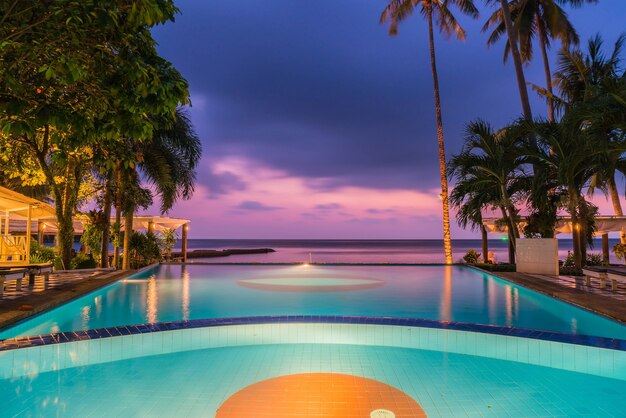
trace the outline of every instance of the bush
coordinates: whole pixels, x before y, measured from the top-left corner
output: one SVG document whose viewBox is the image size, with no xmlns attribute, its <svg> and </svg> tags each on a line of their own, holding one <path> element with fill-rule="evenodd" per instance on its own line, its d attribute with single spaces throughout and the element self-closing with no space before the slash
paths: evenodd
<svg viewBox="0 0 626 418">
<path fill-rule="evenodd" d="M 515 272 L 516 270 L 516 266 L 515 264 L 511 264 L 505 263 L 500 264 L 482 263 L 478 263 L 480 264 L 476 264 L 476 266 L 489 271 L 498 272 Z"/>
<path fill-rule="evenodd" d="M 559 268 L 559 275 L 582 276 L 582 269 L 578 269 L 572 266 L 563 266 Z"/>
<path fill-rule="evenodd" d="M 162 260 L 162 246 L 161 242 L 154 233 L 150 232 L 144 233 L 136 232 L 131 235 L 129 248 L 130 264 L 131 268 L 139 268 Z"/>
<path fill-rule="evenodd" d="M 93 256 L 83 253 L 79 253 L 70 261 L 70 269 L 87 269 L 96 267 L 96 261 L 91 257 Z"/>
<path fill-rule="evenodd" d="M 479 253 L 472 249 L 469 249 L 463 258 L 464 262 L 468 264 L 474 264 L 478 263 L 481 256 L 481 253 Z"/>
<path fill-rule="evenodd" d="M 573 268 L 575 264 L 574 261 L 574 256 L 572 252 L 568 252 L 568 254 L 562 266 L 564 268 Z"/>
<path fill-rule="evenodd" d="M 480 268 L 484 270 L 495 272 L 515 272 L 516 268 L 515 264 L 507 264 L 503 263 L 503 264 L 480 263 L 475 263 L 474 266 Z"/>
<path fill-rule="evenodd" d="M 32 240 L 30 247 L 30 262 L 35 264 L 42 263 L 48 263 L 54 261 L 56 257 L 56 253 L 54 249 L 50 247 L 39 245 L 37 241 Z"/>
<path fill-rule="evenodd" d="M 593 253 L 588 253 L 587 256 L 586 261 L 586 265 L 591 266 L 598 266 L 605 265 L 608 264 L 604 262 L 603 257 L 601 254 Z"/>
<path fill-rule="evenodd" d="M 613 250 L 617 259 L 620 260 L 624 260 L 624 257 L 626 253 L 626 245 L 619 243 L 618 243 L 614 245 Z"/>
</svg>

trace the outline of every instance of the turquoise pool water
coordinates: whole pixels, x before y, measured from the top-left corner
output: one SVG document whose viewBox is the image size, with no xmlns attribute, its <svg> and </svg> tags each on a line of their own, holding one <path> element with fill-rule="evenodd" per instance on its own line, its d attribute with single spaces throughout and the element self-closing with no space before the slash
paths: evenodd
<svg viewBox="0 0 626 418">
<path fill-rule="evenodd" d="M 0 394 L 2 398 L 1 416 L 126 417 L 132 416 L 161 417 L 211 417 L 229 397 L 251 384 L 273 377 L 298 373 L 333 372 L 365 377 L 388 384 L 402 391 L 419 403 L 429 417 L 483 416 L 504 417 L 554 416 L 619 417 L 626 413 L 623 396 L 626 391 L 626 381 L 501 360 L 424 350 L 346 345 L 287 344 L 207 349 L 153 356 L 67 369 L 8 380 L 0 380 Z"/>
<path fill-rule="evenodd" d="M 114 284 L 0 333 L 0 339 L 22 336 L 135 324 L 193 319 L 269 315 L 347 315 L 403 317 L 502 325 L 626 339 L 626 327 L 602 317 L 469 268 L 454 266 L 307 266 L 164 265 Z"/>
</svg>

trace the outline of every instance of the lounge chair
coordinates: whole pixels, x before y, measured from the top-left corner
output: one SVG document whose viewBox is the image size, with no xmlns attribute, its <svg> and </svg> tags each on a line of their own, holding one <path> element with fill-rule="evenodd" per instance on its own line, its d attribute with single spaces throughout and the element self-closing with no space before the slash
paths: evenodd
<svg viewBox="0 0 626 418">
<path fill-rule="evenodd" d="M 626 267 L 610 267 L 607 271 L 608 278 L 611 282 L 611 290 L 617 290 L 617 283 L 619 282 L 626 283 Z"/>
<path fill-rule="evenodd" d="M 21 290 L 22 285 L 22 281 L 25 276 L 29 271 L 25 268 L 0 268 L 0 297 L 4 294 L 5 281 L 16 281 L 16 290 Z"/>
<path fill-rule="evenodd" d="M 600 280 L 601 288 L 603 288 L 606 286 L 607 274 L 608 267 L 600 266 L 587 266 L 582 269 L 585 280 L 585 284 L 590 287 L 591 283 L 591 278 L 596 278 Z"/>
</svg>

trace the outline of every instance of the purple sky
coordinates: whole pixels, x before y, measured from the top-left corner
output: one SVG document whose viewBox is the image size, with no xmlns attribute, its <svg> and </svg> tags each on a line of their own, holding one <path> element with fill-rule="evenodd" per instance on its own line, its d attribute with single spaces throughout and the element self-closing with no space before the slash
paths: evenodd
<svg viewBox="0 0 626 418">
<path fill-rule="evenodd" d="M 402 25 L 398 37 L 388 37 L 386 27 L 377 24 L 385 0 L 273 0 L 203 1 L 181 0 L 177 2 L 182 14 L 172 23 L 154 30 L 161 54 L 174 63 L 190 83 L 192 103 L 191 116 L 205 149 L 198 175 L 198 187 L 193 200 L 179 203 L 169 215 L 192 218 L 191 238 L 441 238 L 436 132 L 425 20 L 418 13 Z M 502 62 L 503 43 L 487 49 L 487 35 L 479 31 L 491 11 L 478 1 L 482 14 L 478 21 L 459 18 L 469 35 L 466 43 L 436 37 L 447 155 L 459 152 L 465 123 L 474 118 L 484 118 L 499 128 L 521 114 L 513 67 Z M 598 5 L 568 11 L 583 42 L 600 30 L 609 49 L 621 31 L 626 31 L 626 0 L 601 0 Z M 540 84 L 545 80 L 538 52 L 535 60 L 526 70 L 527 81 Z M 545 104 L 531 91 L 534 115 L 545 115 Z M 475 237 L 473 233 L 454 227 L 453 238 Z M 613 214 L 603 197 L 596 200 L 604 214 Z"/>
</svg>

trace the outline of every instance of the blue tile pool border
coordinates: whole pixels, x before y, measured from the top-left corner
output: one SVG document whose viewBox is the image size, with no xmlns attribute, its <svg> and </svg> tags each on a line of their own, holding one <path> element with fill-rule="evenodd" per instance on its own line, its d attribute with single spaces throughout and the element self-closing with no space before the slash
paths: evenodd
<svg viewBox="0 0 626 418">
<path fill-rule="evenodd" d="M 576 335 L 512 327 L 421 319 L 405 318 L 349 316 L 338 316 L 294 315 L 292 316 L 255 316 L 247 317 L 203 319 L 114 327 L 8 339 L 0 341 L 0 352 L 19 349 L 87 340 L 94 340 L 126 335 L 144 334 L 165 331 L 211 327 L 281 323 L 308 323 L 376 325 L 428 328 L 481 333 L 548 341 L 622 351 L 626 351 L 626 340 L 584 335 Z"/>
</svg>

